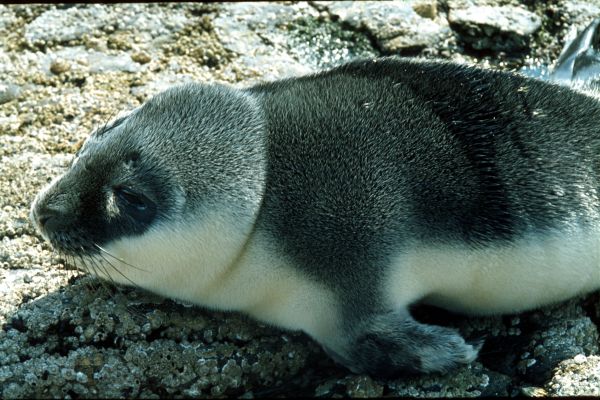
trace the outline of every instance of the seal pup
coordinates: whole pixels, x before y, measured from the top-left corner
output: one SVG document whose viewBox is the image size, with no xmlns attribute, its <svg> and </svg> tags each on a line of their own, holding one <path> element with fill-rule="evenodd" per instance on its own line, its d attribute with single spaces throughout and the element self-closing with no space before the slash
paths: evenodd
<svg viewBox="0 0 600 400">
<path fill-rule="evenodd" d="M 479 344 L 466 342 L 454 329 L 417 322 L 409 313 L 410 304 L 422 302 L 473 315 L 514 313 L 600 289 L 600 104 L 596 99 L 562 86 L 513 74 L 442 62 L 387 58 L 352 62 L 325 72 L 237 89 L 220 85 L 188 84 L 165 90 L 129 114 L 94 132 L 77 152 L 69 169 L 38 194 L 32 206 L 31 218 L 47 241 L 82 268 L 108 279 L 216 309 L 243 311 L 267 323 L 288 329 L 303 330 L 320 343 L 333 358 L 351 370 L 384 377 L 406 372 L 442 372 L 476 359 Z"/>
</svg>

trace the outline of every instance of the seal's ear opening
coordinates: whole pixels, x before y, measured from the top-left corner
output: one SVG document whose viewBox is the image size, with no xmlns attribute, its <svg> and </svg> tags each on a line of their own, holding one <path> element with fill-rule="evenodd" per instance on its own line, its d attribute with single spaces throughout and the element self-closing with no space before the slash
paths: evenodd
<svg viewBox="0 0 600 400">
<path fill-rule="evenodd" d="M 138 151 L 133 151 L 129 153 L 128 153 L 125 158 L 125 164 L 130 167 L 134 167 L 140 159 L 141 155 Z"/>
</svg>

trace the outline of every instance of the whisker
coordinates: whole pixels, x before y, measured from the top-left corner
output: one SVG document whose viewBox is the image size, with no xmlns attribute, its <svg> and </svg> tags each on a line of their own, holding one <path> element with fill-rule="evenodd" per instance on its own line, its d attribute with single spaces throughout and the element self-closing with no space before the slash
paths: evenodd
<svg viewBox="0 0 600 400">
<path fill-rule="evenodd" d="M 85 264 L 84 268 L 82 265 L 81 269 L 83 269 L 88 272 L 85 273 L 88 277 L 92 278 L 85 281 L 84 282 L 85 287 L 90 293 L 95 294 L 101 290 L 101 284 L 97 278 L 95 278 L 96 274 L 94 273 L 93 269 L 88 266 L 83 260 L 80 260 L 80 264 Z M 81 257 L 76 257 L 79 258 Z"/>
<path fill-rule="evenodd" d="M 115 283 L 108 273 L 108 271 L 99 264 L 92 258 L 86 255 L 82 247 L 83 256 L 77 256 L 81 261 L 87 268 L 92 270 L 94 275 L 98 278 L 96 281 L 98 285 L 97 288 L 102 289 L 110 296 L 112 296 L 112 291 L 111 286 L 109 286 L 106 280 L 101 277 L 101 272 L 104 272 L 113 285 L 114 287 Z"/>
<path fill-rule="evenodd" d="M 97 124 L 94 125 L 96 125 L 95 129 L 92 130 L 93 134 L 104 131 L 107 129 L 109 123 L 114 117 L 117 113 L 117 112 L 118 111 L 114 110 L 109 114 L 108 114 L 106 119 L 104 119 L 104 122 L 101 122 Z"/>
<path fill-rule="evenodd" d="M 130 282 L 137 288 L 141 289 L 140 286 L 135 283 L 119 270 L 108 260 L 100 252 L 100 255 L 106 263 L 112 267 L 115 271 L 121 275 Z M 146 316 L 128 304 L 125 304 L 125 308 L 130 314 L 134 315 L 143 320 Z M 119 285 L 115 284 L 115 289 L 123 295 L 123 287 Z M 106 266 L 103 265 L 102 267 L 113 283 L 115 283 L 114 281 L 106 269 Z M 113 298 L 114 300 L 114 295 Z"/>
<path fill-rule="evenodd" d="M 134 282 L 121 271 L 116 267 L 101 253 L 100 254 L 100 255 L 105 262 L 111 266 L 113 270 L 119 274 L 128 281 L 134 286 L 140 289 L 142 289 L 141 287 Z"/>
<path fill-rule="evenodd" d="M 85 273 L 89 273 L 89 271 L 85 268 L 80 267 L 76 261 L 74 256 L 65 254 L 65 259 L 71 268 L 70 271 Z M 71 260 L 70 262 L 69 260 L 69 256 Z"/>
<path fill-rule="evenodd" d="M 117 284 L 112 277 L 109 272 L 106 266 L 91 257 L 88 257 L 88 261 L 93 265 L 96 271 L 100 271 L 103 272 L 113 285 L 114 286 L 118 285 Z"/>
<path fill-rule="evenodd" d="M 137 289 L 143 289 L 119 268 L 122 264 L 140 271 L 149 272 L 144 269 L 131 264 L 113 254 L 100 245 L 93 242 L 74 240 L 67 236 L 58 235 L 55 239 L 62 245 L 52 247 L 52 251 L 58 258 L 58 262 L 68 274 L 74 276 L 87 274 L 97 279 L 85 279 L 84 286 L 95 299 L 104 295 L 104 291 L 114 301 L 122 304 L 127 312 L 135 319 L 141 321 L 147 320 L 146 314 L 130 304 L 125 290 L 127 286 L 119 285 L 115 280 L 116 272 Z M 117 297 L 118 294 L 122 294 L 123 298 Z M 83 231 L 81 237 L 86 236 Z"/>
<path fill-rule="evenodd" d="M 115 295 L 115 291 L 122 294 L 122 286 L 115 282 L 108 270 L 106 265 L 102 265 L 104 264 L 98 260 L 97 260 L 92 257 L 88 257 L 89 262 L 93 264 L 98 269 L 103 271 L 106 275 L 112 284 L 112 287 L 110 288 L 107 287 L 109 296 L 115 303 L 115 304 L 119 302 Z M 102 280 L 100 281 L 104 283 L 106 281 Z M 127 304 L 126 307 L 127 309 Z"/>
<path fill-rule="evenodd" d="M 103 253 L 128 266 L 141 271 L 148 272 L 148 270 L 143 269 L 139 267 L 133 265 L 125 261 L 124 260 L 113 255 L 98 244 L 94 243 L 94 246 Z"/>
<path fill-rule="evenodd" d="M 69 256 L 67 253 L 58 250 L 53 247 L 52 250 L 54 255 L 58 260 L 61 264 L 62 268 L 59 268 L 66 272 L 68 281 L 69 280 L 78 274 L 82 272 L 80 268 L 78 268 L 74 261 L 70 261 Z"/>
</svg>

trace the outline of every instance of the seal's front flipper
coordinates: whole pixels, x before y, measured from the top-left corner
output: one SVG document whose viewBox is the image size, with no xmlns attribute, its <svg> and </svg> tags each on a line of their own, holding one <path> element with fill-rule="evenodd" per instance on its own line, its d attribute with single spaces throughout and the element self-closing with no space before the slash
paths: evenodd
<svg viewBox="0 0 600 400">
<path fill-rule="evenodd" d="M 379 314 L 363 320 L 352 329 L 353 333 L 351 340 L 347 344 L 348 351 L 344 354 L 335 354 L 333 358 L 347 367 L 354 372 L 361 373 L 367 373 L 375 377 L 385 378 L 392 377 L 408 373 L 419 373 L 446 372 L 462 364 L 470 364 L 477 356 L 482 343 L 468 344 L 455 330 L 445 327 L 422 324 L 413 319 L 407 311 Z"/>
<path fill-rule="evenodd" d="M 596 78 L 600 77 L 600 17 L 591 23 L 580 33 L 572 40 L 566 44 L 557 61 L 550 76 L 550 80 L 566 84 L 576 81 L 582 81 L 586 82 Z"/>
</svg>

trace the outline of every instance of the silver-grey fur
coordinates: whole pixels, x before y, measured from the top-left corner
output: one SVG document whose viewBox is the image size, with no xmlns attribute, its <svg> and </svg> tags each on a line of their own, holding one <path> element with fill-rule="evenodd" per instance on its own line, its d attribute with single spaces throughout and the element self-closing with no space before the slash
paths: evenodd
<svg viewBox="0 0 600 400">
<path fill-rule="evenodd" d="M 166 91 L 88 139 L 68 171 L 39 194 L 32 207 L 32 219 L 58 251 L 103 265 L 109 251 L 120 273 L 143 288 L 217 308 L 241 310 L 270 323 L 292 329 L 302 329 L 320 342 L 333 357 L 354 371 L 386 376 L 406 371 L 427 372 L 446 370 L 475 359 L 479 343 L 468 343 L 453 329 L 419 323 L 411 317 L 407 306 L 419 300 L 474 314 L 512 312 L 558 301 L 600 288 L 600 254 L 593 254 L 600 239 L 600 105 L 597 100 L 566 88 L 518 76 L 440 62 L 389 59 L 357 61 L 323 73 L 240 89 L 189 83 Z M 120 275 L 106 267 L 94 272 L 127 283 Z"/>
</svg>

